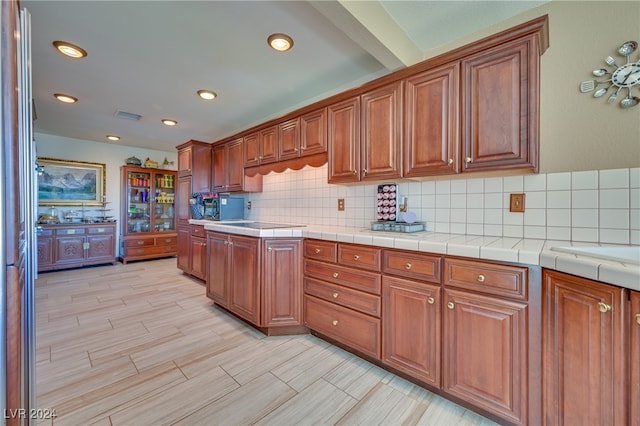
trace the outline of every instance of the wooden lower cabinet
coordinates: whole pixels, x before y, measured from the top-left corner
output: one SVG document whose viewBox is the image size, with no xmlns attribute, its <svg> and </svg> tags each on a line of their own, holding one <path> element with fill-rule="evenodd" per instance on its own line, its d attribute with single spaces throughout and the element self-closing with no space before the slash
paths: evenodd
<svg viewBox="0 0 640 426">
<path fill-rule="evenodd" d="M 628 425 L 628 399 L 627 382 L 629 375 L 626 366 L 627 347 L 622 333 L 628 325 L 625 313 L 625 289 L 545 269 L 543 276 L 543 396 L 544 425 Z M 637 354 L 631 363 L 637 370 L 638 360 Z M 635 406 L 637 410 L 637 379 Z M 638 423 L 637 415 L 632 421 Z"/>
<path fill-rule="evenodd" d="M 190 225 L 186 227 L 179 226 L 177 230 L 177 267 L 185 273 L 202 280 L 206 280 L 206 269 L 207 265 L 206 252 L 206 235 L 203 225 Z"/>
<path fill-rule="evenodd" d="M 207 247 L 206 238 L 198 236 L 191 235 L 190 242 L 190 254 L 189 258 L 191 275 L 202 280 L 206 280 L 206 276 L 207 258 L 206 259 Z"/>
<path fill-rule="evenodd" d="M 115 223 L 106 223 L 104 224 L 77 224 L 43 225 L 41 233 L 38 237 L 38 271 L 58 270 L 99 264 L 116 262 L 115 245 Z"/>
<path fill-rule="evenodd" d="M 382 361 L 388 365 L 435 387 L 440 387 L 441 320 L 441 290 L 439 285 L 428 284 L 392 277 L 383 276 L 382 285 L 382 299 L 383 303 L 382 328 Z"/>
<path fill-rule="evenodd" d="M 190 254 L 191 234 L 189 226 L 177 226 L 177 267 L 187 274 L 191 274 L 190 263 Z"/>
<path fill-rule="evenodd" d="M 632 291 L 630 295 L 630 359 L 630 393 L 630 408 L 629 423 L 633 426 L 640 426 L 640 335 L 640 292 Z"/>
<path fill-rule="evenodd" d="M 207 294 L 214 302 L 269 334 L 297 333 L 303 331 L 302 322 L 302 282 L 301 267 L 302 239 L 281 238 L 265 239 L 207 231 L 206 246 L 207 268 L 206 272 Z"/>
<path fill-rule="evenodd" d="M 443 299 L 443 370 L 442 387 L 444 391 L 515 424 L 527 424 L 527 373 L 528 369 L 527 354 L 527 304 L 520 302 L 514 302 L 452 289 L 445 289 Z"/>
<path fill-rule="evenodd" d="M 130 261 L 145 260 L 175 256 L 177 253 L 177 232 L 168 232 L 155 235 L 139 236 L 124 236 L 122 241 L 123 249 L 122 262 L 125 264 Z"/>
</svg>

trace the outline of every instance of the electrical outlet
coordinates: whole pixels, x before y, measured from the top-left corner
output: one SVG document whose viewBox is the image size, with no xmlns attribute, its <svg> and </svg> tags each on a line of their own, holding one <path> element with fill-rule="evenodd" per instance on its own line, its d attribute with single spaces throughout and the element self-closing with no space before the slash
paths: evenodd
<svg viewBox="0 0 640 426">
<path fill-rule="evenodd" d="M 248 201 L 247 204 L 247 209 L 250 210 L 251 210 L 252 206 L 252 201 Z"/>
<path fill-rule="evenodd" d="M 345 200 L 343 198 L 339 198 L 338 201 L 338 211 L 344 211 L 345 209 Z"/>
<path fill-rule="evenodd" d="M 523 213 L 525 210 L 525 194 L 510 194 L 510 206 L 509 211 L 512 212 L 516 212 Z"/>
</svg>

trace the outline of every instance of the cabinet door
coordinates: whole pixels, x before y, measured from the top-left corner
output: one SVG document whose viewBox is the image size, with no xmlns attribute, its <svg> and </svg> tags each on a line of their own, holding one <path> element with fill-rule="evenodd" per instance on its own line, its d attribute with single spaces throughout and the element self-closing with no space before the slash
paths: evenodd
<svg viewBox="0 0 640 426">
<path fill-rule="evenodd" d="M 529 366 L 527 362 L 527 304 L 497 299 L 455 290 L 444 289 L 443 326 L 443 390 L 452 395 L 497 415 L 515 424 L 527 424 L 527 371 L 537 366 Z"/>
<path fill-rule="evenodd" d="M 596 425 L 627 425 L 625 405 L 627 400 L 626 381 L 629 375 L 625 371 L 625 346 L 623 342 L 622 330 L 626 327 L 624 315 L 624 289 L 552 271 L 545 270 L 543 276 L 543 422 L 549 425 L 591 424 Z"/>
<path fill-rule="evenodd" d="M 640 292 L 633 291 L 631 294 L 631 314 L 630 337 L 630 368 L 631 372 L 629 381 L 630 385 L 630 424 L 633 426 L 640 426 L 640 363 L 637 361 L 640 360 Z"/>
<path fill-rule="evenodd" d="M 326 128 L 327 124 L 326 109 L 322 109 L 306 114 L 300 117 L 300 142 L 301 156 L 310 155 L 327 152 L 327 133 Z"/>
<path fill-rule="evenodd" d="M 70 236 L 58 237 L 56 238 L 55 261 L 57 263 L 79 263 L 79 267 L 85 258 L 85 248 L 84 244 L 86 241 L 84 235 L 80 236 Z"/>
<path fill-rule="evenodd" d="M 243 185 L 244 171 L 242 159 L 242 146 L 241 139 L 228 143 L 227 150 L 227 184 L 226 191 L 239 191 L 243 190 Z"/>
<path fill-rule="evenodd" d="M 189 201 L 191 198 L 192 193 L 191 188 L 191 179 L 188 177 L 182 177 L 178 179 L 178 183 L 176 189 L 175 197 L 176 207 L 175 205 L 177 226 L 188 227 L 191 216 Z"/>
<path fill-rule="evenodd" d="M 228 184 L 227 147 L 226 143 L 212 148 L 212 168 L 213 166 L 212 175 L 212 187 L 214 191 L 225 191 Z"/>
<path fill-rule="evenodd" d="M 279 124 L 278 127 L 278 157 L 280 161 L 300 157 L 300 118 L 296 118 Z"/>
<path fill-rule="evenodd" d="M 187 274 L 191 274 L 190 261 L 190 247 L 191 243 L 190 228 L 178 227 L 177 232 L 177 267 Z"/>
<path fill-rule="evenodd" d="M 211 176 L 212 166 L 212 157 L 211 159 L 212 152 L 210 144 L 206 143 L 204 144 L 194 146 L 194 154 L 192 158 L 191 187 L 191 192 L 206 192 L 210 191 L 212 178 Z"/>
<path fill-rule="evenodd" d="M 229 249 L 229 269 L 228 280 L 230 288 L 229 300 L 229 304 L 228 308 L 237 315 L 254 324 L 258 324 L 260 319 L 260 278 L 259 273 L 260 269 L 259 238 L 243 237 L 232 235 L 229 238 L 228 251 Z"/>
<path fill-rule="evenodd" d="M 211 232 L 207 232 L 207 257 L 208 261 L 206 278 L 207 290 L 207 296 L 222 306 L 228 307 L 229 303 L 228 273 L 228 243 L 227 236 L 223 234 Z"/>
<path fill-rule="evenodd" d="M 365 93 L 361 97 L 362 114 L 360 123 L 361 129 L 361 180 L 374 180 L 400 177 L 402 170 L 401 164 L 402 158 L 401 133 L 402 119 L 402 82 L 397 82 L 390 85 Z"/>
<path fill-rule="evenodd" d="M 87 236 L 88 249 L 86 255 L 86 260 L 91 262 L 100 260 L 115 261 L 115 236 L 111 233 L 101 235 L 91 235 Z"/>
<path fill-rule="evenodd" d="M 284 239 L 270 240 L 264 240 L 263 249 L 264 256 L 262 277 L 263 281 L 263 317 L 262 326 L 267 327 L 281 325 L 300 325 L 302 321 L 302 275 L 301 240 L 288 240 Z"/>
<path fill-rule="evenodd" d="M 356 182 L 360 180 L 360 99 L 357 97 L 327 107 L 328 123 L 328 183 L 352 182 Z"/>
<path fill-rule="evenodd" d="M 191 237 L 190 246 L 190 273 L 194 276 L 203 280 L 207 278 L 206 277 L 207 255 L 206 256 L 207 244 L 204 238 L 195 237 Z"/>
<path fill-rule="evenodd" d="M 247 167 L 256 166 L 260 164 L 260 149 L 259 134 L 260 133 L 256 132 L 249 135 L 244 136 L 242 140 L 243 167 Z"/>
<path fill-rule="evenodd" d="M 54 258 L 53 257 L 53 239 L 50 237 L 46 237 L 38 236 L 37 241 L 37 257 L 38 271 L 42 271 L 47 270 L 53 265 Z"/>
<path fill-rule="evenodd" d="M 177 160 L 178 166 L 178 176 L 190 176 L 192 172 L 191 168 L 192 164 L 192 148 L 193 147 L 189 146 L 178 150 Z"/>
<path fill-rule="evenodd" d="M 440 287 L 391 277 L 383 277 L 382 290 L 383 309 L 382 316 L 382 359 L 384 363 L 434 386 L 440 388 L 440 358 L 441 338 Z"/>
<path fill-rule="evenodd" d="M 409 78 L 405 82 L 405 134 L 404 157 L 404 177 L 425 176 L 437 174 L 449 174 L 459 171 L 459 79 L 460 67 L 458 62 L 424 72 Z"/>
<path fill-rule="evenodd" d="M 462 61 L 463 153 L 464 158 L 463 171 L 521 168 L 538 170 L 538 84 L 539 62 L 536 38 L 532 36 L 482 52 Z"/>
<path fill-rule="evenodd" d="M 278 151 L 277 142 L 278 130 L 277 126 L 271 126 L 271 127 L 264 129 L 259 132 L 259 145 L 260 149 L 259 160 L 259 164 L 265 164 L 274 162 L 278 160 Z"/>
</svg>

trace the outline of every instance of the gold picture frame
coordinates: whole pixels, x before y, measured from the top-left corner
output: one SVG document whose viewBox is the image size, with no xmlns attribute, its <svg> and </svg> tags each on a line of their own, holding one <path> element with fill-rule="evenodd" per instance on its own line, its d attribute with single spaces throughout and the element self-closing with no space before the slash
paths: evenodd
<svg viewBox="0 0 640 426">
<path fill-rule="evenodd" d="M 67 160 L 40 157 L 36 161 L 42 169 L 38 176 L 38 204 L 42 206 L 56 205 L 61 206 L 103 206 L 105 201 L 106 183 L 106 164 L 102 163 Z"/>
</svg>

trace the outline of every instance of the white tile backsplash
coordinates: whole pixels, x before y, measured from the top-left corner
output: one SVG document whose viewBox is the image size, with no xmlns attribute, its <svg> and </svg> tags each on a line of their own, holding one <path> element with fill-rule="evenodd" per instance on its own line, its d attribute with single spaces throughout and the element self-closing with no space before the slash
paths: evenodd
<svg viewBox="0 0 640 426">
<path fill-rule="evenodd" d="M 569 240 L 592 243 L 640 244 L 640 168 L 634 168 L 485 178 L 447 179 L 441 178 L 420 182 L 398 182 L 399 198 L 407 197 L 408 210 L 416 213 L 418 220 L 427 222 L 427 231 L 447 233 L 502 237 Z M 246 211 L 248 219 L 365 228 L 369 228 L 375 216 L 375 194 L 377 183 L 349 186 L 327 184 L 327 165 L 317 168 L 307 167 L 299 171 L 289 170 L 264 176 L 263 193 L 245 194 L 246 199 L 252 201 L 252 210 Z M 525 192 L 525 213 L 509 213 L 509 194 Z M 345 211 L 337 212 L 337 198 L 345 198 Z"/>
</svg>

